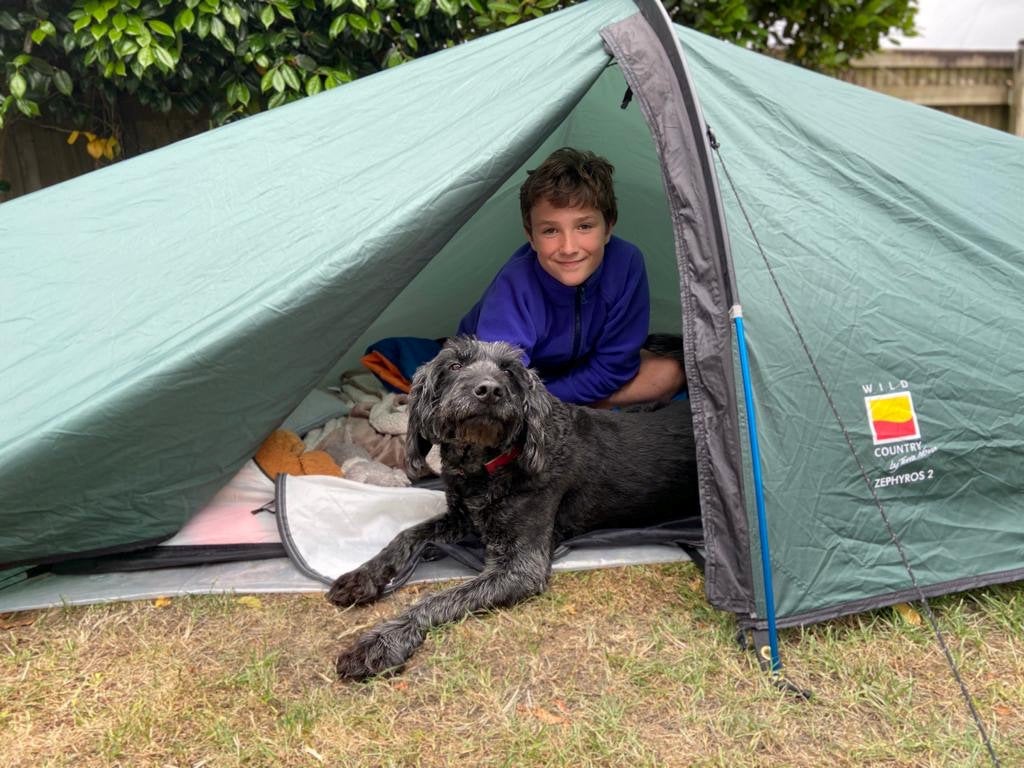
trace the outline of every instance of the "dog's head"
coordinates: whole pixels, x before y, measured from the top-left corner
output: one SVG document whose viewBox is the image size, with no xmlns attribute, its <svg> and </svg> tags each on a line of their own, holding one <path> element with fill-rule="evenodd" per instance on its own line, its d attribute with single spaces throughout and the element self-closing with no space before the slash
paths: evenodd
<svg viewBox="0 0 1024 768">
<path fill-rule="evenodd" d="M 520 348 L 503 342 L 483 342 L 469 337 L 456 337 L 448 341 L 436 357 L 416 371 L 411 386 L 407 446 L 409 469 L 414 476 L 421 472 L 425 455 L 431 444 L 450 443 L 474 444 L 503 453 L 522 443 L 521 455 L 529 471 L 536 473 L 544 469 L 543 429 L 551 408 L 550 397 L 537 374 L 522 363 Z"/>
</svg>

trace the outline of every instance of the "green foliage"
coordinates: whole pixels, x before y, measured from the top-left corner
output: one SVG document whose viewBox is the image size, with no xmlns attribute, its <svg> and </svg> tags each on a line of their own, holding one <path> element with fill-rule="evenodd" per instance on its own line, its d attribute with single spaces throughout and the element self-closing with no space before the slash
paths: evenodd
<svg viewBox="0 0 1024 768">
<path fill-rule="evenodd" d="M 878 50 L 880 41 L 897 32 L 910 36 L 916 33 L 914 23 L 918 0 L 662 0 L 673 20 L 719 38 L 733 41 L 760 51 L 781 50 L 787 61 L 824 72 L 834 72 L 846 66 L 850 60 Z"/>
<path fill-rule="evenodd" d="M 53 2 L 29 0 L 20 12 L 0 11 L 0 122 L 14 110 L 29 118 L 45 113 L 76 128 L 100 131 L 114 127 L 100 105 L 115 106 L 120 95 L 129 94 L 143 105 L 165 112 L 175 107 L 207 116 L 217 125 L 240 115 L 272 108 L 490 31 L 541 15 L 557 5 L 557 0 L 485 3 L 481 0 L 68 0 Z"/>
<path fill-rule="evenodd" d="M 31 55 L 32 46 L 44 42 L 46 38 L 56 33 L 54 25 L 46 19 L 31 19 L 32 24 L 24 25 L 26 13 L 16 15 L 0 8 L 0 128 L 4 123 L 5 116 L 19 113 L 29 118 L 40 116 L 40 110 L 37 98 L 40 90 L 58 84 L 66 88 L 70 86 L 71 78 L 65 70 L 56 68 L 44 57 Z"/>
<path fill-rule="evenodd" d="M 19 11 L 0 10 L 0 128 L 13 118 L 44 118 L 63 126 L 105 136 L 118 135 L 120 99 L 129 98 L 155 110 L 183 109 L 216 124 L 293 101 L 411 59 L 573 4 L 572 0 L 212 0 L 24 0 Z M 784 43 L 787 59 L 827 71 L 840 67 L 849 59 L 876 49 L 880 38 L 896 29 L 912 32 L 916 0 L 790 0 L 781 3 L 756 0 L 663 0 L 675 21 L 758 50 Z"/>
</svg>

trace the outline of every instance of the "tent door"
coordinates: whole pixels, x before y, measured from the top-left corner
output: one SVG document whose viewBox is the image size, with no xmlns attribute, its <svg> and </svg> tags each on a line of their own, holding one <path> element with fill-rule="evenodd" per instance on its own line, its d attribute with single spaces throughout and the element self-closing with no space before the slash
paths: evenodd
<svg viewBox="0 0 1024 768">
<path fill-rule="evenodd" d="M 680 284 L 681 323 L 696 441 L 702 511 L 706 545 L 706 589 L 709 602 L 721 609 L 748 616 L 756 612 L 751 557 L 742 482 L 743 468 L 737 399 L 733 368 L 734 351 L 729 311 L 736 293 L 731 273 L 728 238 L 705 126 L 679 45 L 663 10 L 657 3 L 637 0 L 642 12 L 601 30 L 607 50 L 614 56 L 651 132 L 658 155 L 670 210 Z"/>
</svg>

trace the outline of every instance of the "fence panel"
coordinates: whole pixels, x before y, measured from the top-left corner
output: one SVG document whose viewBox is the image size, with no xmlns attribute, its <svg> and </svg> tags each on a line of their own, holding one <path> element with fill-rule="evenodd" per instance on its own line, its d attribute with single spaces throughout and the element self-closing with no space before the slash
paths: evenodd
<svg viewBox="0 0 1024 768">
<path fill-rule="evenodd" d="M 840 75 L 840 79 L 900 98 L 931 107 L 997 129 L 1024 136 L 1020 104 L 1024 88 L 1024 41 L 1017 51 L 894 50 L 877 53 L 852 62 L 850 68 Z"/>
<path fill-rule="evenodd" d="M 93 160 L 85 150 L 85 141 L 82 137 L 73 145 L 68 145 L 69 130 L 43 125 L 36 121 L 18 119 L 0 133 L 0 179 L 6 179 L 11 189 L 5 194 L 0 191 L 0 202 L 74 177 L 103 166 L 107 162 Z M 208 120 L 183 113 L 162 114 L 126 104 L 121 110 L 122 134 L 120 138 L 124 157 L 130 157 L 199 133 L 208 128 Z"/>
<path fill-rule="evenodd" d="M 934 108 L 990 127 L 1024 136 L 1024 44 L 1024 40 L 1016 51 L 947 51 L 897 50 L 881 52 L 853 62 L 848 70 L 839 75 L 840 79 Z M 0 178 L 9 181 L 10 191 L 0 194 L 0 202 L 85 173 L 101 165 L 88 156 L 81 142 L 73 146 L 66 144 L 67 132 L 30 121 L 20 121 L 0 133 Z M 207 120 L 184 114 L 163 115 L 123 104 L 121 118 L 124 134 L 121 139 L 126 158 L 204 131 L 208 127 Z"/>
</svg>

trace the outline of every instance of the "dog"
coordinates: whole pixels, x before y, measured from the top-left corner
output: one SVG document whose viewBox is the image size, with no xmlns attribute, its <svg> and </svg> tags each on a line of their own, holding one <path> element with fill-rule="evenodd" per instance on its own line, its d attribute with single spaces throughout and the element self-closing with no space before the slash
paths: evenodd
<svg viewBox="0 0 1024 768">
<path fill-rule="evenodd" d="M 379 674 L 399 672 L 424 639 L 428 628 L 455 621 L 471 613 L 511 606 L 547 589 L 554 549 L 565 539 L 596 529 L 642 527 L 695 514 L 699 507 L 696 461 L 690 405 L 685 401 L 645 410 L 614 412 L 567 404 L 549 394 L 536 372 L 522 364 L 521 350 L 510 344 L 459 337 L 449 340 L 437 356 L 417 370 L 412 380 L 407 437 L 408 470 L 413 477 L 423 473 L 424 458 L 433 444 L 440 444 L 447 513 L 400 532 L 381 552 L 360 567 L 335 579 L 326 596 L 336 606 L 367 604 L 381 596 L 389 582 L 422 544 L 432 542 L 454 543 L 476 533 L 486 551 L 484 570 L 475 577 L 417 602 L 400 615 L 367 631 L 337 657 L 336 670 L 341 679 L 363 680 Z"/>
</svg>

